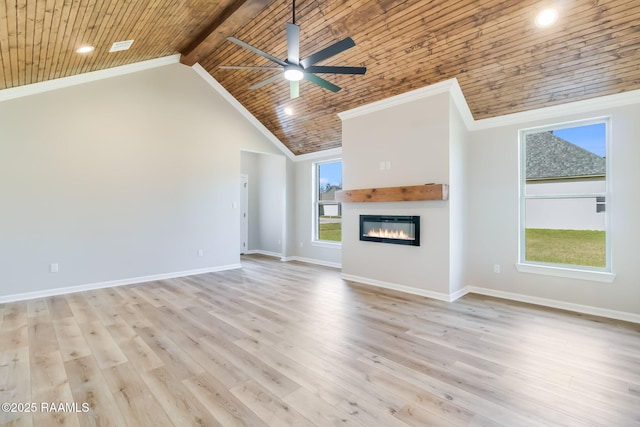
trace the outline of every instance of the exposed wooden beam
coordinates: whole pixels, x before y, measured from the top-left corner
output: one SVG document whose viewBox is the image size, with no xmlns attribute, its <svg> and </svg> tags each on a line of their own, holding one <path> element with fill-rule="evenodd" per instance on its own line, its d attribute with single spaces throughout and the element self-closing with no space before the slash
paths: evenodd
<svg viewBox="0 0 640 427">
<path fill-rule="evenodd" d="M 266 7 L 270 2 L 270 0 L 237 0 L 230 4 L 182 53 L 181 59 L 181 63 L 191 66 L 207 56 L 229 36 L 246 24 Z"/>
</svg>

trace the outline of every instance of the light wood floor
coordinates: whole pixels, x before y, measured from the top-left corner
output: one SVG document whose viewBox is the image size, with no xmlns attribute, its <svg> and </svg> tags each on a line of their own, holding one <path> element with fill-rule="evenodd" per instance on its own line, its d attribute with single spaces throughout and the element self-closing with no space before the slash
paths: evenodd
<svg viewBox="0 0 640 427">
<path fill-rule="evenodd" d="M 345 282 L 337 270 L 298 263 L 284 263 L 261 256 L 242 257 L 243 269 L 0 305 L 0 402 L 37 403 L 36 413 L 0 412 L 1 425 L 50 426 L 191 426 L 278 425 L 451 426 L 640 426 L 640 326 L 484 297 L 469 295 L 452 304 Z M 78 404 L 73 412 L 42 412 L 40 404 Z"/>
</svg>

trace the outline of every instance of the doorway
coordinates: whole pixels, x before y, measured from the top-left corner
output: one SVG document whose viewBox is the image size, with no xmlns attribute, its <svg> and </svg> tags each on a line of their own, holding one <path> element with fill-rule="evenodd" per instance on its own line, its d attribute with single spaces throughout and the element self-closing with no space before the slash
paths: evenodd
<svg viewBox="0 0 640 427">
<path fill-rule="evenodd" d="M 249 178 L 247 174 L 241 174 L 240 177 L 240 254 L 245 254 L 248 249 L 248 220 L 249 222 L 248 213 L 248 186 Z"/>
<path fill-rule="evenodd" d="M 257 253 L 277 257 L 282 257 L 284 253 L 286 238 L 286 160 L 282 155 L 242 151 L 241 155 L 240 176 L 246 175 L 247 185 L 245 192 L 245 181 L 241 180 L 241 196 L 240 207 L 241 231 L 240 254 L 247 254 Z M 246 200 L 247 206 L 243 205 Z"/>
</svg>

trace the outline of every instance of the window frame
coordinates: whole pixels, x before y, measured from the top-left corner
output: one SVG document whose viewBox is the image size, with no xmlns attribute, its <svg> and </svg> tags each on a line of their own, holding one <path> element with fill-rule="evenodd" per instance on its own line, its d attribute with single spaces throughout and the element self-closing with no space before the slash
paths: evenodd
<svg viewBox="0 0 640 427">
<path fill-rule="evenodd" d="M 313 162 L 312 167 L 312 202 L 313 206 L 312 211 L 312 229 L 311 244 L 314 246 L 334 248 L 337 247 L 341 247 L 343 241 L 323 240 L 319 239 L 319 208 L 322 203 L 320 199 L 319 182 L 320 166 L 324 164 L 337 163 L 343 163 L 342 158 L 334 158 Z M 339 211 L 341 211 L 342 202 L 337 202 Z"/>
<path fill-rule="evenodd" d="M 611 184 L 611 120 L 609 116 L 565 122 L 529 128 L 520 129 L 518 135 L 518 150 L 519 166 L 518 177 L 519 181 L 518 260 L 516 267 L 518 271 L 522 272 L 604 282 L 612 282 L 616 276 L 612 272 L 611 239 L 612 230 L 610 221 L 612 209 Z M 533 261 L 526 260 L 526 234 L 525 213 L 527 200 L 541 199 L 594 198 L 604 197 L 606 201 L 605 218 L 605 267 L 597 267 Z M 526 194 L 526 135 L 536 133 L 592 125 L 595 124 L 605 124 L 605 191 L 597 193 L 540 194 Z"/>
</svg>

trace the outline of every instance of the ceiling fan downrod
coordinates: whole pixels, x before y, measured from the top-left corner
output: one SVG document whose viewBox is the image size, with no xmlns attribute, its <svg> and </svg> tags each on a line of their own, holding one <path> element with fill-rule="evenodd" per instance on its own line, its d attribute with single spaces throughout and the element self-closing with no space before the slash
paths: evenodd
<svg viewBox="0 0 640 427">
<path fill-rule="evenodd" d="M 296 25 L 295 24 L 295 0 L 292 0 L 293 5 L 292 10 L 292 24 Z"/>
<path fill-rule="evenodd" d="M 227 37 L 228 40 L 275 63 L 278 66 L 218 66 L 221 68 L 234 69 L 276 70 L 281 72 L 249 87 L 250 90 L 258 89 L 283 77 L 289 82 L 291 99 L 299 97 L 299 81 L 303 79 L 332 92 L 341 91 L 340 87 L 316 75 L 319 74 L 365 74 L 367 67 L 335 66 L 315 65 L 355 46 L 354 40 L 348 37 L 318 51 L 303 59 L 299 56 L 300 44 L 300 27 L 295 24 L 295 0 L 292 0 L 292 23 L 286 23 L 287 49 L 287 58 L 283 60 L 276 57 L 232 36 Z"/>
</svg>

